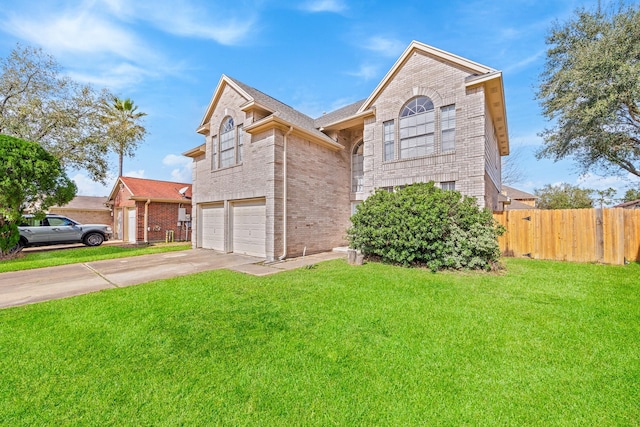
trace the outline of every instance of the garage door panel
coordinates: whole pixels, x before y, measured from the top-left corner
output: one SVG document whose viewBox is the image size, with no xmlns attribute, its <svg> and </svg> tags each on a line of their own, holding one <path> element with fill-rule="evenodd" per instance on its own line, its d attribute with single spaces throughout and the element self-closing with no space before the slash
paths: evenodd
<svg viewBox="0 0 640 427">
<path fill-rule="evenodd" d="M 242 253 L 254 256 L 262 257 L 266 256 L 266 208 L 264 200 L 254 202 L 236 203 L 233 208 L 233 251 L 237 253 Z"/>
<path fill-rule="evenodd" d="M 224 249 L 224 210 L 222 205 L 217 206 L 206 206 L 201 208 L 201 221 L 200 221 L 202 233 L 201 232 L 202 240 L 201 247 L 207 249 L 211 249 L 223 251 Z"/>
</svg>

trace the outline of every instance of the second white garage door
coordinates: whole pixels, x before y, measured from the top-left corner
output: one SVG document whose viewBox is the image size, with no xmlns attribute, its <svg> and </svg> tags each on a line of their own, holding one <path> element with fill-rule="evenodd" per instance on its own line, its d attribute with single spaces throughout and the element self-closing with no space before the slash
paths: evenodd
<svg viewBox="0 0 640 427">
<path fill-rule="evenodd" d="M 266 209 L 264 200 L 259 201 L 243 202 L 237 202 L 233 204 L 233 221 L 232 230 L 233 252 L 245 254 L 260 257 L 266 257 Z"/>
<path fill-rule="evenodd" d="M 201 209 L 201 248 L 210 249 L 224 251 L 224 214 L 223 205 L 215 205 L 211 206 L 203 206 Z"/>
</svg>

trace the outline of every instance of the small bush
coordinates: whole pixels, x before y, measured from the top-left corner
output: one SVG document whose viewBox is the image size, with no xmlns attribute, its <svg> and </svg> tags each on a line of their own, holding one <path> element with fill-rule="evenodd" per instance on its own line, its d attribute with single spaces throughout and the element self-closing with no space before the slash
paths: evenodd
<svg viewBox="0 0 640 427">
<path fill-rule="evenodd" d="M 500 252 L 496 238 L 504 232 L 504 228 L 496 224 L 490 211 L 486 209 L 480 209 L 475 200 L 456 191 L 445 191 L 437 188 L 433 182 L 413 184 L 393 192 L 378 190 L 357 207 L 357 211 L 351 218 L 352 226 L 348 231 L 348 237 L 352 248 L 361 250 L 364 255 L 380 257 L 383 261 L 407 266 L 416 265 L 425 265 L 434 271 L 447 268 L 458 269 L 466 268 L 475 269 L 490 269 L 498 260 Z"/>
</svg>

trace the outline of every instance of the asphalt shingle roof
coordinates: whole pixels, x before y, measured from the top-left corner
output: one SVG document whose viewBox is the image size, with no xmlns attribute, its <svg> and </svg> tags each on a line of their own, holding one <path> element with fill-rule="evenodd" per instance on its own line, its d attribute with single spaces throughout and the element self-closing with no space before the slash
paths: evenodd
<svg viewBox="0 0 640 427">
<path fill-rule="evenodd" d="M 191 198 L 192 194 L 192 184 L 153 180 L 129 177 L 120 177 L 120 179 L 132 193 L 132 197 L 141 197 L 154 199 L 183 200 L 184 198 L 179 192 L 179 190 L 185 187 L 189 187 L 184 195 L 187 198 Z"/>
</svg>

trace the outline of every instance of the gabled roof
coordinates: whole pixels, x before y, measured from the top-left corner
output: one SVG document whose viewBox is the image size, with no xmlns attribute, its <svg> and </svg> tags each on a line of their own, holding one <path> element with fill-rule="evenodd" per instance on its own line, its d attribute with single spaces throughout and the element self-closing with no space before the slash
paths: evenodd
<svg viewBox="0 0 640 427">
<path fill-rule="evenodd" d="M 106 197 L 82 196 L 75 196 L 68 204 L 61 206 L 52 206 L 51 208 L 63 209 L 84 210 L 110 210 L 106 205 L 108 198 Z"/>
<path fill-rule="evenodd" d="M 640 206 L 640 199 L 635 200 L 618 204 L 612 207 L 617 208 L 627 208 L 633 206 Z"/>
<path fill-rule="evenodd" d="M 377 98 L 412 56 L 417 51 L 465 70 L 470 73 L 470 77 L 465 82 L 466 87 L 471 87 L 479 85 L 484 85 L 488 104 L 498 139 L 498 144 L 501 155 L 509 155 L 509 140 L 506 116 L 506 106 L 504 98 L 504 91 L 501 72 L 494 69 L 440 49 L 413 40 L 407 48 L 371 94 L 363 103 L 357 113 L 361 113 L 371 108 Z"/>
<path fill-rule="evenodd" d="M 509 198 L 513 200 L 534 199 L 538 199 L 538 196 L 523 191 L 506 185 L 502 185 L 502 193 L 509 197 Z"/>
<path fill-rule="evenodd" d="M 320 129 L 324 127 L 333 123 L 340 122 L 355 115 L 358 111 L 365 100 L 363 99 L 351 104 L 350 104 L 328 113 L 326 113 L 319 117 L 315 119 L 314 123 L 315 127 Z"/>
<path fill-rule="evenodd" d="M 192 195 L 192 184 L 188 183 L 182 183 L 121 176 L 116 182 L 110 194 L 109 199 L 110 202 L 114 200 L 119 190 L 121 184 L 126 188 L 131 195 L 128 199 L 144 201 L 149 200 L 159 202 L 182 202 L 186 200 L 190 200 Z"/>
<path fill-rule="evenodd" d="M 255 108 L 268 113 L 266 117 L 249 125 L 245 125 L 243 129 L 248 133 L 260 132 L 268 128 L 275 127 L 289 129 L 293 132 L 321 145 L 337 150 L 344 148 L 315 127 L 314 119 L 298 111 L 284 103 L 254 88 L 223 74 L 215 91 L 209 106 L 197 131 L 204 134 L 208 133 L 207 125 L 226 86 L 230 86 L 248 101 L 241 108 L 244 112 Z M 186 153 L 192 154 L 190 151 Z"/>
</svg>

